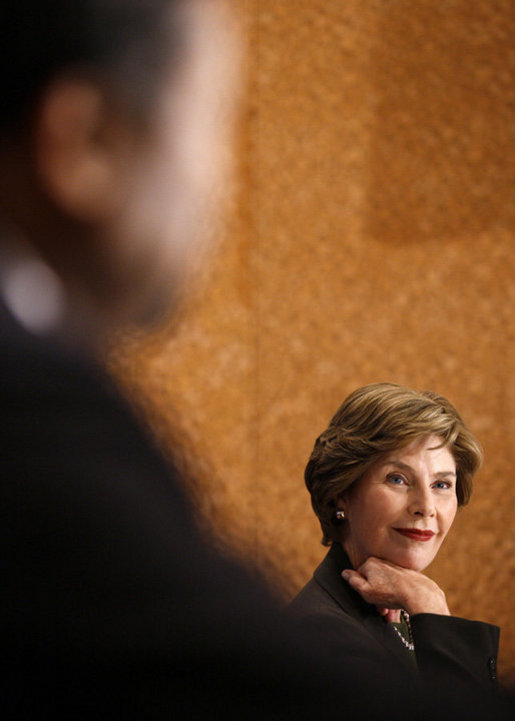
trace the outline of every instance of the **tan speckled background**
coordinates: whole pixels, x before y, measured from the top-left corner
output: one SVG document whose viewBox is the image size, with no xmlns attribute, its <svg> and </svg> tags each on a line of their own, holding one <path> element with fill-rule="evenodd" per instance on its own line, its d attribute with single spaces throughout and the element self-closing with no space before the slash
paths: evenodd
<svg viewBox="0 0 515 721">
<path fill-rule="evenodd" d="M 470 506 L 461 512 L 440 555 L 428 572 L 446 591 L 450 607 L 457 614 L 497 623 L 502 627 L 501 678 L 515 683 L 514 574 L 513 512 L 514 324 L 514 244 L 513 166 L 509 162 L 514 123 L 513 1 L 509 0 L 250 0 L 233 2 L 249 47 L 244 69 L 248 77 L 248 91 L 241 124 L 238 179 L 225 193 L 229 210 L 227 227 L 213 227 L 221 250 L 178 334 L 167 329 L 149 339 L 126 337 L 117 344 L 110 366 L 143 408 L 165 448 L 172 441 L 177 415 L 203 460 L 192 492 L 201 514 L 236 552 L 257 565 L 286 597 L 303 585 L 325 552 L 301 477 L 313 442 L 343 398 L 358 385 L 384 379 L 442 392 L 455 403 L 484 445 L 486 457 Z"/>
</svg>

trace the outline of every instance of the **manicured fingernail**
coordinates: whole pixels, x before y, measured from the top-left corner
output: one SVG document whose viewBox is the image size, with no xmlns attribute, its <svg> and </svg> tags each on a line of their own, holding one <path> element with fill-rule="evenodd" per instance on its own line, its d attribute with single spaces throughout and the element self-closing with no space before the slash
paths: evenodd
<svg viewBox="0 0 515 721">
<path fill-rule="evenodd" d="M 345 580 L 349 580 L 351 574 L 350 573 L 348 570 L 344 570 L 341 575 Z"/>
</svg>

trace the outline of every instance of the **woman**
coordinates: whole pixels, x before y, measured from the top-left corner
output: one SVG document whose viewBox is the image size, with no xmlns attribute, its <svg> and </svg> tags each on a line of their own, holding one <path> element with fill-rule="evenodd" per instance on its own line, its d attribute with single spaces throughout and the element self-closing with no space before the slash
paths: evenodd
<svg viewBox="0 0 515 721">
<path fill-rule="evenodd" d="M 422 573 L 436 555 L 455 518 L 457 507 L 468 502 L 472 489 L 472 477 L 481 464 L 481 449 L 454 407 L 443 397 L 428 391 L 420 393 L 398 385 L 381 383 L 359 388 L 346 399 L 316 443 L 305 471 L 306 484 L 323 532 L 322 544 L 332 546 L 311 580 L 289 606 L 301 625 L 327 637 L 335 659 L 344 664 L 366 656 L 377 674 L 415 673 L 417 668 L 426 679 L 493 687 L 496 681 L 496 662 L 499 628 L 450 616 L 444 592 Z"/>
</svg>

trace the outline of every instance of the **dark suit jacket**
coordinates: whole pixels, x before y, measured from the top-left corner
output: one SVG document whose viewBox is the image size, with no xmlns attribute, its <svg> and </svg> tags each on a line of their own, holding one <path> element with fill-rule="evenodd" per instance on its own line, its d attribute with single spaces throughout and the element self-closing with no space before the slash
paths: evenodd
<svg viewBox="0 0 515 721">
<path fill-rule="evenodd" d="M 390 624 L 386 623 L 374 607 L 366 602 L 341 577 L 341 570 L 352 567 L 341 545 L 334 542 L 325 558 L 315 571 L 313 577 L 288 607 L 302 629 L 324 638 L 336 663 L 343 666 L 353 665 L 359 659 L 368 658 L 373 672 L 391 678 L 403 675 L 414 684 L 417 677 L 417 665 L 422 679 L 436 679 L 452 686 L 495 688 L 496 683 L 496 663 L 499 635 L 498 627 L 483 623 L 452 617 L 429 614 L 419 614 L 411 617 L 411 625 L 415 644 L 416 664 Z"/>
</svg>

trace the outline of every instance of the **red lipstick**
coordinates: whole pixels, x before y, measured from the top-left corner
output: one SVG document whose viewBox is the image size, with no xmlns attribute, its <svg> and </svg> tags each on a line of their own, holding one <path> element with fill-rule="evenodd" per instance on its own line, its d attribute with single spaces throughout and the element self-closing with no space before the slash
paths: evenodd
<svg viewBox="0 0 515 721">
<path fill-rule="evenodd" d="M 436 534 L 430 530 L 423 530 L 412 528 L 394 528 L 395 531 L 413 540 L 422 541 L 422 542 L 429 541 Z"/>
</svg>

